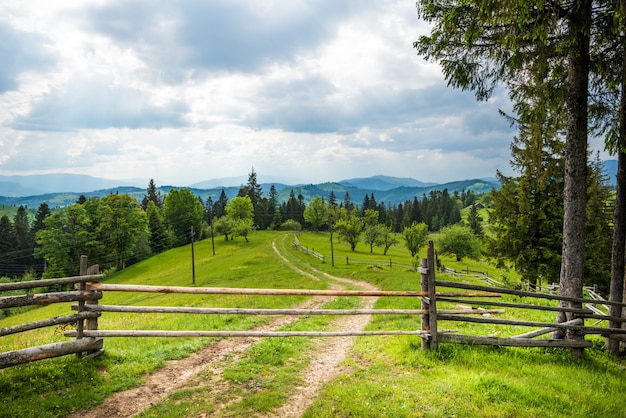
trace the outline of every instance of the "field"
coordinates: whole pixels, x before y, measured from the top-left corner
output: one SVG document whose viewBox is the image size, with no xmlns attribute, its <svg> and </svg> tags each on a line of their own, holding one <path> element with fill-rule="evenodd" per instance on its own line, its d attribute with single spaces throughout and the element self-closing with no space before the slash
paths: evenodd
<svg viewBox="0 0 626 418">
<path fill-rule="evenodd" d="M 437 417 L 446 416 L 469 417 L 589 417 L 626 416 L 626 361 L 613 359 L 601 349 L 602 339 L 580 359 L 574 359 L 567 350 L 478 347 L 443 343 L 437 353 L 420 350 L 421 338 L 410 336 L 357 337 L 339 366 L 340 372 L 324 383 L 302 416 L 311 417 Z M 326 289 L 338 283 L 325 274 L 364 282 L 384 290 L 418 290 L 420 281 L 407 250 L 400 244 L 383 256 L 377 248 L 372 255 L 362 243 L 353 254 L 346 244 L 334 242 L 335 267 L 331 266 L 328 233 L 304 233 L 299 236 L 299 243 L 327 255 L 325 263 L 291 247 L 294 235 L 270 232 L 254 232 L 249 242 L 216 240 L 216 256 L 211 255 L 211 241 L 196 242 L 196 287 L 225 287 Z M 105 354 L 95 359 L 79 361 L 73 356 L 37 362 L 0 371 L 0 417 L 61 417 L 98 404 L 114 393 L 139 385 L 171 360 L 185 358 L 217 343 L 210 338 L 111 338 L 105 340 Z M 171 391 L 166 397 L 157 399 L 139 417 L 221 416 L 269 416 L 280 411 L 302 387 L 315 383 L 305 373 L 318 354 L 334 343 L 332 338 L 271 338 L 239 343 L 245 349 L 225 360 L 218 369 L 203 369 L 186 384 Z M 100 320 L 101 329 L 217 329 L 240 330 L 269 326 L 272 319 L 266 316 L 129 314 L 105 313 Z M 179 295 L 107 293 L 102 304 L 281 308 L 309 303 L 305 297 Z M 191 286 L 191 256 L 189 246 L 171 250 L 108 277 L 105 282 Z M 3 352 L 32 344 L 66 340 L 61 329 L 48 329 L 0 339 Z M 0 327 L 70 312 L 69 303 L 36 309 L 0 320 Z M 419 317 L 403 316 L 374 316 L 366 329 L 419 329 Z M 281 328 L 293 330 L 329 330 L 336 326 L 336 317 L 305 316 Z M 478 262 L 460 262 L 441 257 L 446 267 L 487 271 L 495 279 L 515 280 L 515 274 Z M 517 329 L 491 329 L 474 324 L 442 324 L 439 329 L 454 327 L 465 333 L 512 335 Z M 379 298 L 376 308 L 418 308 L 420 302 L 407 298 Z M 364 302 L 356 298 L 342 297 L 325 302 L 327 308 L 356 308 Z M 530 317 L 552 322 L 552 314 L 525 313 Z M 280 258 L 272 247 L 273 243 L 285 259 Z M 294 267 L 309 273 L 303 276 Z M 519 313 L 506 311 L 505 316 Z"/>
</svg>

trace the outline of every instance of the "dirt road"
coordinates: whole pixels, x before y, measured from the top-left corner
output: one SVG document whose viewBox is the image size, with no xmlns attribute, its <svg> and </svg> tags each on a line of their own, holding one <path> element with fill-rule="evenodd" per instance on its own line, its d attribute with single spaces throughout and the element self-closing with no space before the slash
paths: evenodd
<svg viewBox="0 0 626 418">
<path fill-rule="evenodd" d="M 170 361 L 163 367 L 149 376 L 144 384 L 125 391 L 116 393 L 107 399 L 100 405 L 90 410 L 78 412 L 70 416 L 74 418 L 131 417 L 158 403 L 177 390 L 194 386 L 194 381 L 199 373 L 212 376 L 211 396 L 215 399 L 220 399 L 219 393 L 227 393 L 232 383 L 222 378 L 223 371 L 226 366 L 238 360 L 246 350 L 260 339 L 245 337 L 243 338 L 226 338 L 208 346 L 185 359 Z M 354 337 L 335 337 L 329 339 L 328 343 L 311 354 L 309 365 L 302 372 L 301 379 L 306 383 L 296 388 L 295 392 L 281 408 L 274 412 L 271 416 L 282 417 L 299 417 L 315 399 L 318 391 L 325 383 L 342 372 L 342 364 L 354 342 Z M 346 284 L 359 287 L 364 290 L 376 290 L 372 285 L 344 278 L 336 277 L 312 268 L 307 272 L 296 267 L 283 255 L 276 245 L 279 240 L 284 252 L 284 237 L 278 237 L 271 245 L 281 261 L 300 274 L 318 280 L 323 276 L 333 281 L 332 288 L 341 290 Z M 371 318 L 368 314 L 367 315 L 342 316 L 333 323 L 333 328 L 340 331 L 363 330 Z M 257 331 L 272 331 L 298 319 L 293 316 L 275 317 L 269 324 L 253 329 Z M 334 298 L 317 296 L 303 304 L 298 308 L 318 308 Z M 372 308 L 376 298 L 368 297 L 363 300 L 363 308 Z M 214 414 L 227 406 L 228 401 L 215 406 Z"/>
</svg>

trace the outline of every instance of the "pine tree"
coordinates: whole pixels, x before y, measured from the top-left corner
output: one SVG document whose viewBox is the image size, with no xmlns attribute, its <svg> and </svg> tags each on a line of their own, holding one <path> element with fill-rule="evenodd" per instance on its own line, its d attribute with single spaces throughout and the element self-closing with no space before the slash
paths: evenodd
<svg viewBox="0 0 626 418">
<path fill-rule="evenodd" d="M 151 201 L 155 204 L 158 209 L 163 209 L 163 199 L 161 195 L 160 191 L 158 191 L 153 179 L 150 179 L 146 192 L 142 200 L 141 207 L 145 212 L 149 201 Z"/>
<path fill-rule="evenodd" d="M 249 197 L 254 209 L 254 225 L 263 229 L 265 226 L 266 212 L 263 206 L 262 191 L 262 186 L 258 183 L 255 171 L 253 167 L 248 176 L 248 181 L 246 185 L 241 187 L 238 193 L 238 197 L 248 196 Z"/>
<path fill-rule="evenodd" d="M 224 189 L 222 189 L 220 193 L 220 195 L 218 199 L 215 203 L 213 207 L 213 211 L 214 219 L 217 219 L 223 217 L 226 213 L 225 209 L 228 202 L 228 198 L 227 197 Z"/>
<path fill-rule="evenodd" d="M 45 224 L 45 220 L 51 215 L 51 211 L 47 203 L 43 202 L 39 206 L 32 225 L 31 230 L 31 240 L 33 243 L 34 250 L 39 246 L 36 242 L 36 236 L 38 232 L 43 230 L 46 228 Z M 34 256 L 34 263 L 35 271 L 39 274 L 43 273 L 45 266 L 45 262 L 43 258 Z"/>
<path fill-rule="evenodd" d="M 481 237 L 485 234 L 481 223 L 483 219 L 478 214 L 478 210 L 476 204 L 471 204 L 470 211 L 468 215 L 467 222 L 469 227 L 476 236 Z"/>
<path fill-rule="evenodd" d="M 333 190 L 331 190 L 329 196 L 328 202 L 329 204 L 332 208 L 336 208 L 337 207 L 337 203 L 336 196 Z"/>
<path fill-rule="evenodd" d="M 16 249 L 18 251 L 14 261 L 23 268 L 24 272 L 31 267 L 33 262 L 33 256 L 34 242 L 31 234 L 27 211 L 25 206 L 20 205 L 13 220 L 13 224 L 18 245 Z"/>
<path fill-rule="evenodd" d="M 158 208 L 154 202 L 150 200 L 147 204 L 146 213 L 148 228 L 150 234 L 149 245 L 154 255 L 155 254 L 161 253 L 169 247 L 168 242 L 167 233 L 164 225 L 162 211 Z"/>
<path fill-rule="evenodd" d="M 8 216 L 4 214 L 0 219 L 0 235 L 3 239 L 0 239 L 0 276 L 14 277 L 21 273 L 20 269 L 16 265 L 15 259 L 18 242 L 14 228 Z"/>
</svg>

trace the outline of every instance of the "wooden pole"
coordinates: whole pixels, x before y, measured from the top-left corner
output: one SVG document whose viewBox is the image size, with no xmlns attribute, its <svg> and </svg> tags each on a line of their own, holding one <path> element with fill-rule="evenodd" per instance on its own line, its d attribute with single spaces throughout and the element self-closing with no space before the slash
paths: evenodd
<svg viewBox="0 0 626 418">
<path fill-rule="evenodd" d="M 134 306 L 112 305 L 85 305 L 86 311 L 101 312 L 134 313 L 180 313 L 185 314 L 254 315 L 421 315 L 428 312 L 424 310 L 402 309 L 285 309 L 266 309 L 260 308 L 256 309 L 242 308 L 208 308 L 186 307 L 158 306 Z M 485 310 L 479 309 L 475 310 L 463 309 L 456 310 L 441 310 L 438 312 L 448 314 L 469 315 L 473 314 L 480 315 L 487 313 L 504 313 L 504 310 Z"/>
<path fill-rule="evenodd" d="M 0 283 L 0 291 L 19 290 L 53 286 L 54 285 L 60 285 L 71 284 L 90 281 L 90 282 L 101 281 L 104 275 L 98 274 L 83 276 L 76 276 L 61 278 L 49 279 L 35 280 L 20 282 Z"/>
<path fill-rule="evenodd" d="M 440 340 L 443 342 L 462 344 L 483 345 L 500 346 L 535 347 L 566 347 L 583 348 L 593 346 L 593 342 L 582 340 L 565 340 L 543 339 L 519 338 L 507 338 L 463 335 L 461 334 L 456 335 L 452 334 L 440 334 Z"/>
<path fill-rule="evenodd" d="M 47 319 L 0 328 L 0 337 L 27 331 L 55 325 L 66 324 L 73 324 L 82 319 L 89 318 L 95 318 L 101 315 L 99 312 L 85 312 L 81 312 L 81 313 L 59 316 Z"/>
<path fill-rule="evenodd" d="M 429 308 L 430 340 L 430 350 L 438 350 L 437 329 L 437 320 L 436 297 L 435 274 L 435 268 L 434 245 L 432 239 L 428 243 L 428 250 L 427 254 L 428 264 L 428 288 Z"/>
<path fill-rule="evenodd" d="M 83 301 L 87 299 L 94 299 L 102 297 L 102 292 L 92 290 L 86 291 L 76 290 L 74 291 L 60 292 L 36 294 L 32 294 L 13 296 L 0 297 L 0 309 L 34 305 L 46 305 L 55 303 L 66 302 Z"/>
<path fill-rule="evenodd" d="M 87 255 L 81 255 L 80 262 L 80 266 L 79 273 L 81 276 L 86 275 L 87 271 Z M 80 319 L 77 322 L 76 329 L 77 333 L 76 338 L 81 340 L 83 337 L 84 324 L 84 320 Z M 80 313 L 84 311 L 85 300 L 81 300 L 78 304 L 78 312 Z M 82 282 L 78 284 L 80 291 L 85 291 L 86 287 L 85 282 Z M 82 356 L 82 352 L 76 352 L 77 356 L 80 357 Z"/>
<path fill-rule="evenodd" d="M 421 297 L 421 307 L 424 312 L 421 317 L 421 330 L 425 333 L 422 337 L 421 348 L 424 349 L 430 349 L 430 339 L 427 333 L 430 332 L 429 309 L 429 305 L 427 297 Z M 421 268 L 420 270 L 421 274 L 420 278 L 421 289 L 422 293 L 428 294 L 428 260 L 425 258 L 421 258 Z"/>
<path fill-rule="evenodd" d="M 304 331 L 280 331 L 276 332 L 260 331 L 179 331 L 157 330 L 109 330 L 89 331 L 85 330 L 85 336 L 90 337 L 192 337 L 295 337 L 299 336 L 314 337 L 328 337 L 361 336 L 396 335 L 421 335 L 423 331 L 405 331 L 399 330 L 381 331 L 340 331 L 332 332 Z M 75 336 L 76 331 L 68 331 L 64 335 L 70 337 Z"/>
<path fill-rule="evenodd" d="M 373 291 L 361 290 L 323 290 L 301 289 L 265 289 L 243 288 L 197 288 L 177 286 L 159 286 L 87 283 L 87 287 L 91 290 L 108 291 L 133 292 L 163 293 L 202 294 L 227 294 L 250 295 L 283 295 L 326 296 L 366 296 L 413 297 L 428 296 L 426 292 L 412 291 L 383 291 L 377 290 Z M 477 297 L 501 297 L 496 293 L 448 292 L 441 292 L 437 294 L 442 296 Z"/>
<path fill-rule="evenodd" d="M 330 239 L 331 259 L 331 266 L 335 267 L 334 266 L 334 257 L 333 238 L 333 231 L 332 227 L 333 223 L 333 218 L 332 214 L 329 214 L 329 223 Z"/>
<path fill-rule="evenodd" d="M 212 254 L 215 255 L 215 248 L 214 233 L 213 216 L 213 212 L 212 205 L 209 209 L 210 219 L 211 236 L 212 246 Z"/>
<path fill-rule="evenodd" d="M 102 339 L 88 338 L 84 338 L 71 341 L 61 342 L 40 346 L 6 352 L 0 354 L 0 369 L 38 360 L 62 356 L 78 352 L 97 350 L 102 347 L 103 343 Z M 72 331 L 75 335 L 77 331 Z"/>
<path fill-rule="evenodd" d="M 194 237 L 195 235 L 193 226 L 192 224 L 190 233 L 191 235 L 191 251 L 192 271 L 192 284 L 196 285 L 195 284 L 195 264 L 194 243 Z"/>
</svg>

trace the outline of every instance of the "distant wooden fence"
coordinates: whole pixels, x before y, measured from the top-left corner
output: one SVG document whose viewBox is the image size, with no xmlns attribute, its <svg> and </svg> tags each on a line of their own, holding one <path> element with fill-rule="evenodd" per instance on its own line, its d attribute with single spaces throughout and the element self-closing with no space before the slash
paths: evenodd
<svg viewBox="0 0 626 418">
<path fill-rule="evenodd" d="M 76 327 L 76 340 L 60 342 L 0 353 L 0 369 L 32 361 L 62 356 L 70 354 L 76 354 L 80 356 L 84 353 L 91 355 L 99 352 L 103 347 L 103 339 L 84 336 L 85 324 L 87 329 L 97 329 L 97 318 L 102 314 L 98 312 L 86 311 L 82 307 L 97 303 L 102 297 L 102 292 L 86 288 L 86 282 L 98 282 L 103 276 L 99 274 L 87 274 L 86 263 L 86 257 L 81 262 L 81 276 L 41 280 L 4 283 L 0 283 L 0 292 L 19 290 L 24 290 L 54 286 L 73 285 L 76 290 L 7 296 L 0 297 L 0 309 L 28 306 L 39 306 L 67 302 L 77 302 L 81 308 L 77 313 L 66 315 L 0 328 L 0 337 L 52 326 L 70 324 Z"/>
</svg>

